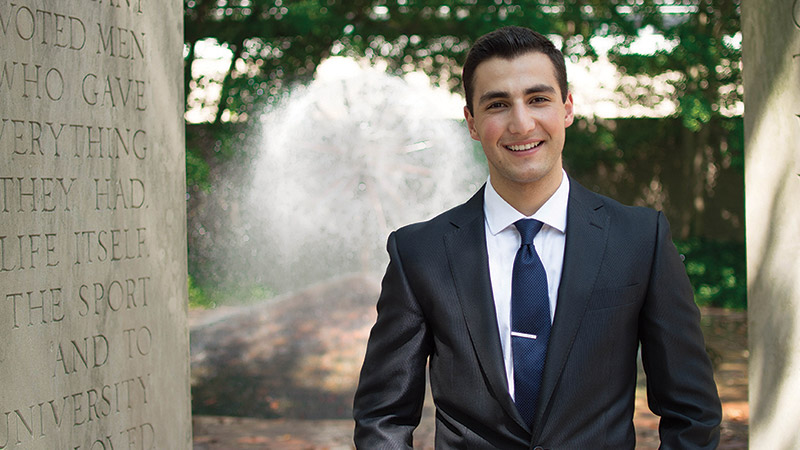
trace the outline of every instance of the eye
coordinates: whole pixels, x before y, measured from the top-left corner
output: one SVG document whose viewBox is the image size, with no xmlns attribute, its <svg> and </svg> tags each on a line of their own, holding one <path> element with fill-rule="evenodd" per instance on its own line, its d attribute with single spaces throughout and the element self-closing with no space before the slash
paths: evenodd
<svg viewBox="0 0 800 450">
<path fill-rule="evenodd" d="M 487 110 L 492 109 L 496 109 L 501 108 L 505 106 L 505 104 L 501 102 L 491 102 L 493 103 L 489 103 L 486 107 Z"/>
<path fill-rule="evenodd" d="M 530 99 L 530 103 L 542 103 L 550 101 L 548 97 L 540 96 L 535 96 Z"/>
</svg>

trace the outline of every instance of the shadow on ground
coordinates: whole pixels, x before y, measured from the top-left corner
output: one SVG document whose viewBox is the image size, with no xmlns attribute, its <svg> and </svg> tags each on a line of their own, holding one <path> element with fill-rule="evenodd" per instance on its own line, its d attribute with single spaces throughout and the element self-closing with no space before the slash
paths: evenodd
<svg viewBox="0 0 800 450">
<path fill-rule="evenodd" d="M 375 317 L 374 303 L 378 293 L 378 281 L 365 276 L 352 276 L 312 287 L 296 294 L 279 297 L 248 307 L 224 309 L 205 313 L 194 313 L 191 319 L 192 404 L 193 414 L 265 418 L 310 419 L 342 419 L 351 417 L 353 394 L 370 327 Z"/>
<path fill-rule="evenodd" d="M 195 450 L 280 448 L 287 449 L 350 449 L 352 430 L 352 400 L 370 328 L 375 318 L 375 303 L 379 290 L 379 278 L 359 275 L 345 277 L 312 287 L 298 293 L 274 298 L 252 306 L 190 312 L 192 380 L 192 401 Z M 749 412 L 747 404 L 747 337 L 745 313 L 704 308 L 702 322 L 707 347 L 715 366 L 715 375 L 723 404 L 722 449 L 746 449 Z M 643 373 L 639 375 L 635 419 L 638 449 L 658 448 L 658 418 L 650 413 L 646 405 Z M 415 448 L 432 448 L 433 426 L 433 406 L 428 398 L 420 426 L 415 434 Z"/>
</svg>

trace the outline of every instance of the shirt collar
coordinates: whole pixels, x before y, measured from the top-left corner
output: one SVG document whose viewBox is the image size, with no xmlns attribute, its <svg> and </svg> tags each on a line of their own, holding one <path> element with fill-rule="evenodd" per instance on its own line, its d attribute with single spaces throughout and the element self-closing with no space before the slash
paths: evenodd
<svg viewBox="0 0 800 450">
<path fill-rule="evenodd" d="M 484 211 L 490 233 L 495 236 L 518 220 L 525 218 L 533 218 L 542 222 L 547 225 L 565 234 L 567 218 L 567 208 L 570 186 L 567 174 L 562 168 L 562 178 L 561 183 L 553 195 L 530 217 L 525 216 L 508 203 L 496 192 L 491 183 L 491 177 L 487 181 L 484 196 Z"/>
</svg>

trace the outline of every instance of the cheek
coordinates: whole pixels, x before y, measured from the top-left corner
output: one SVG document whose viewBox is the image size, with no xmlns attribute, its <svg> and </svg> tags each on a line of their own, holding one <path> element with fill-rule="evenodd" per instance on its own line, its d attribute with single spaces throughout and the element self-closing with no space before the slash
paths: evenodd
<svg viewBox="0 0 800 450">
<path fill-rule="evenodd" d="M 502 124 L 501 124 L 496 120 L 485 120 L 480 124 L 479 133 L 482 141 L 487 142 L 494 142 L 498 140 L 502 136 L 503 130 Z"/>
<path fill-rule="evenodd" d="M 565 128 L 564 121 L 564 117 L 550 117 L 545 120 L 539 121 L 540 130 L 545 133 L 552 139 L 559 139 L 559 136 L 563 136 Z"/>
</svg>

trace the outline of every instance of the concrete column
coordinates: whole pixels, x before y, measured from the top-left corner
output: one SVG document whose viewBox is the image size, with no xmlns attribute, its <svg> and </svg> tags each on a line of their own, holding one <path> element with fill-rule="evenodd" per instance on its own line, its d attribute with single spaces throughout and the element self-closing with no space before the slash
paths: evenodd
<svg viewBox="0 0 800 450">
<path fill-rule="evenodd" d="M 99 1 L 15 0 L 0 2 L 0 449 L 138 450 L 191 448 L 191 432 L 187 311 L 182 38 L 183 1 L 107 0 Z"/>
<path fill-rule="evenodd" d="M 744 0 L 742 9 L 744 86 L 745 90 L 745 187 L 750 365 L 749 374 L 750 418 L 750 449 L 796 449 L 800 443 L 800 0 Z"/>
</svg>

